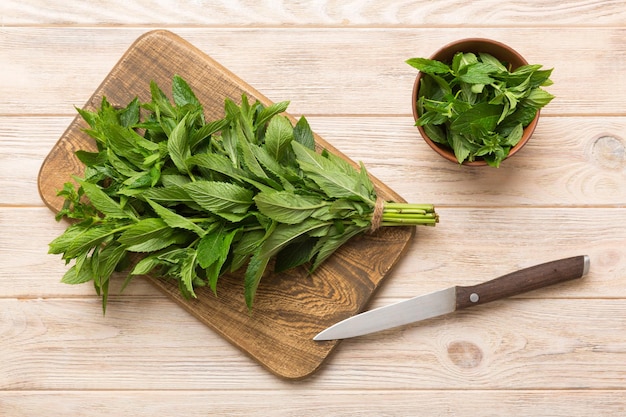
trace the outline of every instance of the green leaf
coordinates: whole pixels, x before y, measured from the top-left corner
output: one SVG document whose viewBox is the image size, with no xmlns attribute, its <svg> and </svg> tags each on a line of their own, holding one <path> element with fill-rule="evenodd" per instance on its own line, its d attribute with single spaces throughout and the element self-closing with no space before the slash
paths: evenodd
<svg viewBox="0 0 626 417">
<path fill-rule="evenodd" d="M 246 213 L 248 209 L 253 203 L 252 199 L 253 195 L 252 191 L 231 183 L 211 181 L 198 181 L 184 185 L 184 189 L 194 201 L 206 210 L 218 214 L 223 214 L 224 212 L 237 213 Z"/>
<path fill-rule="evenodd" d="M 407 60 L 406 59 L 406 63 L 422 72 L 426 74 L 444 74 L 450 72 L 450 67 L 447 65 L 439 61 L 423 58 L 412 58 Z"/>
<path fill-rule="evenodd" d="M 188 173 L 189 169 L 186 162 L 191 156 L 191 153 L 188 140 L 188 133 L 186 124 L 187 122 L 187 116 L 185 116 L 176 126 L 172 131 L 167 142 L 169 154 L 179 171 L 183 173 Z"/>
<path fill-rule="evenodd" d="M 140 104 L 138 98 L 134 98 L 124 109 L 122 109 L 119 114 L 120 124 L 125 127 L 132 127 L 139 122 L 140 111 Z"/>
<path fill-rule="evenodd" d="M 457 160 L 460 164 L 466 160 L 470 154 L 470 150 L 466 143 L 466 139 L 460 135 L 453 132 L 451 136 L 452 147 Z"/>
<path fill-rule="evenodd" d="M 129 128 L 125 128 L 118 124 L 107 124 L 102 126 L 102 134 L 107 138 L 107 144 L 114 153 L 120 158 L 124 158 L 130 162 L 136 167 L 141 167 L 146 156 L 142 153 L 138 144 L 141 138 L 135 131 Z"/>
<path fill-rule="evenodd" d="M 127 250 L 133 252 L 151 252 L 163 249 L 173 244 L 181 243 L 185 241 L 185 235 L 177 232 L 169 226 L 161 218 L 146 218 L 133 225 L 128 229 L 119 237 L 118 241 L 127 246 Z"/>
<path fill-rule="evenodd" d="M 494 68 L 490 65 L 481 63 L 476 63 L 466 67 L 464 72 L 459 75 L 459 79 L 463 82 L 471 84 L 490 84 L 495 81 L 490 75 Z"/>
<path fill-rule="evenodd" d="M 189 139 L 189 144 L 192 149 L 196 147 L 200 143 L 205 140 L 212 135 L 220 131 L 227 126 L 230 122 L 226 119 L 221 119 L 219 120 L 213 121 L 204 125 L 192 133 Z"/>
<path fill-rule="evenodd" d="M 310 261 L 313 254 L 313 250 L 317 244 L 317 239 L 304 239 L 292 243 L 284 248 L 276 255 L 275 268 L 275 272 L 281 272 L 301 265 Z"/>
<path fill-rule="evenodd" d="M 59 254 L 63 253 L 68 249 L 71 244 L 79 235 L 87 230 L 92 222 L 83 221 L 83 222 L 71 225 L 60 235 L 53 240 L 53 241 L 49 243 L 49 254 Z"/>
<path fill-rule="evenodd" d="M 230 159 L 225 155 L 213 153 L 203 153 L 192 156 L 187 162 L 188 164 L 195 165 L 224 175 L 234 180 L 242 180 L 248 177 L 248 174 L 244 170 L 234 167 Z"/>
<path fill-rule="evenodd" d="M 455 74 L 460 74 L 464 72 L 468 66 L 474 65 L 479 62 L 478 58 L 475 54 L 470 52 L 466 53 L 462 52 L 457 52 L 453 58 L 453 65 Z"/>
<path fill-rule="evenodd" d="M 199 265 L 203 268 L 207 268 L 216 261 L 220 261 L 220 266 L 225 262 L 230 250 L 231 243 L 238 230 L 228 230 L 223 226 L 209 233 L 207 233 L 200 241 L 197 248 Z"/>
<path fill-rule="evenodd" d="M 272 257 L 285 247 L 297 239 L 304 235 L 312 233 L 319 229 L 327 227 L 330 223 L 311 218 L 296 225 L 280 224 L 276 228 L 266 239 L 261 247 L 260 255 L 268 257 Z"/>
<path fill-rule="evenodd" d="M 184 79 L 177 75 L 173 77 L 172 89 L 174 101 L 176 105 L 182 107 L 186 105 L 190 104 L 194 106 L 200 106 L 200 103 L 192 90 Z"/>
<path fill-rule="evenodd" d="M 364 231 L 369 227 L 348 226 L 342 234 L 330 235 L 325 238 L 320 239 L 314 250 L 316 254 L 315 256 L 315 260 L 311 268 L 311 272 L 315 271 L 318 267 L 332 255 L 338 249 L 353 237 Z"/>
<path fill-rule="evenodd" d="M 74 285 L 85 283 L 94 279 L 91 273 L 91 268 L 88 267 L 78 268 L 77 265 L 73 265 L 64 275 L 61 280 L 62 283 Z"/>
<path fill-rule="evenodd" d="M 345 198 L 360 199 L 364 201 L 373 203 L 371 196 L 364 193 L 358 187 L 358 177 L 346 174 L 335 164 L 328 159 L 296 142 L 292 142 L 292 146 L 294 150 L 300 168 L 331 198 Z"/>
<path fill-rule="evenodd" d="M 186 257 L 182 261 L 180 272 L 181 276 L 181 282 L 184 286 L 184 293 L 196 298 L 196 295 L 194 291 L 193 284 L 194 280 L 197 276 L 195 271 L 197 263 L 197 252 L 191 249 L 186 252 Z"/>
<path fill-rule="evenodd" d="M 114 243 L 107 244 L 99 253 L 96 265 L 92 265 L 92 268 L 94 276 L 99 278 L 100 282 L 101 283 L 109 279 L 109 278 L 113 273 L 118 265 L 124 260 L 127 254 L 126 248 L 121 244 L 113 242 Z"/>
<path fill-rule="evenodd" d="M 270 258 L 266 256 L 262 256 L 257 251 L 251 258 L 244 276 L 244 295 L 246 304 L 249 310 L 251 310 L 253 305 L 256 293 L 261 280 Z"/>
<path fill-rule="evenodd" d="M 88 252 L 102 243 L 115 233 L 117 229 L 114 224 L 108 223 L 97 224 L 84 228 L 74 236 L 64 252 L 63 259 L 71 259 Z"/>
<path fill-rule="evenodd" d="M 505 73 L 508 71 L 507 69 L 498 59 L 491 55 L 486 53 L 479 53 L 479 58 L 481 62 L 492 67 L 495 72 Z"/>
<path fill-rule="evenodd" d="M 473 127 L 479 127 L 489 131 L 493 131 L 501 114 L 502 110 L 501 106 L 484 103 L 480 103 L 460 115 L 452 122 L 450 126 L 453 131 L 466 134 L 472 131 Z"/>
<path fill-rule="evenodd" d="M 268 152 L 265 147 L 252 145 L 250 149 L 259 163 L 263 166 L 266 171 L 271 174 L 281 182 L 283 190 L 292 190 L 295 188 L 290 181 L 299 182 L 300 179 L 296 173 L 290 167 L 280 163 L 273 158 Z M 272 191 L 278 190 L 281 188 L 273 184 Z M 260 191 L 265 191 L 261 188 L 259 188 Z"/>
<path fill-rule="evenodd" d="M 306 118 L 302 116 L 295 125 L 293 129 L 293 134 L 294 140 L 311 150 L 315 150 L 315 142 L 314 135 Z"/>
<path fill-rule="evenodd" d="M 155 255 L 149 256 L 142 259 L 136 264 L 130 274 L 133 275 L 144 275 L 149 273 L 163 262 Z"/>
<path fill-rule="evenodd" d="M 152 102 L 154 106 L 154 110 L 157 116 L 157 120 L 162 115 L 169 117 L 175 117 L 176 112 L 175 112 L 174 108 L 167 97 L 154 81 L 151 81 L 150 86 L 151 94 L 152 98 Z"/>
<path fill-rule="evenodd" d="M 88 123 L 91 128 L 95 128 L 99 118 L 97 112 L 92 112 L 85 109 L 80 109 L 82 108 L 75 107 L 75 108 L 82 118 Z"/>
<path fill-rule="evenodd" d="M 285 191 L 278 191 L 276 192 L 262 192 L 257 194 L 254 199 L 257 207 L 262 214 L 280 223 L 293 224 L 297 224 L 302 222 L 311 216 L 316 210 L 324 205 L 323 201 L 317 197 L 300 195 Z"/>
<path fill-rule="evenodd" d="M 169 227 L 174 228 L 179 228 L 191 231 L 202 237 L 206 233 L 205 230 L 200 227 L 194 223 L 186 217 L 172 211 L 149 199 L 147 201 L 155 212 Z"/>
<path fill-rule="evenodd" d="M 423 126 L 423 127 L 428 137 L 433 141 L 440 144 L 449 145 L 448 140 L 446 134 L 442 127 L 435 125 L 427 124 Z"/>
<path fill-rule="evenodd" d="M 423 97 L 437 101 L 442 101 L 448 97 L 452 92 L 452 87 L 446 78 L 432 74 L 428 74 L 420 79 L 419 97 Z"/>
<path fill-rule="evenodd" d="M 293 141 L 293 127 L 287 118 L 278 116 L 271 119 L 268 126 L 265 138 L 265 147 L 272 158 L 277 161 L 282 161 L 286 158 L 287 153 L 291 151 L 290 143 Z"/>
<path fill-rule="evenodd" d="M 539 88 L 534 88 L 536 89 L 531 90 L 530 94 L 524 99 L 524 106 L 531 106 L 535 108 L 541 108 L 548 104 L 555 97 L 553 95 L 544 90 Z"/>
<path fill-rule="evenodd" d="M 79 182 L 91 204 L 100 212 L 110 218 L 127 219 L 136 219 L 136 217 L 128 210 L 122 208 L 120 204 L 115 201 L 110 197 L 97 185 L 83 181 L 79 181 Z"/>
<path fill-rule="evenodd" d="M 256 119 L 256 124 L 260 126 L 266 123 L 275 116 L 286 111 L 290 101 L 282 101 L 284 102 L 275 103 L 262 109 L 259 113 Z"/>
<path fill-rule="evenodd" d="M 107 161 L 106 152 L 91 152 L 79 150 L 74 153 L 82 163 L 88 167 L 90 167 L 103 164 Z"/>
<path fill-rule="evenodd" d="M 517 124 L 516 127 L 514 127 L 506 138 L 506 140 L 502 143 L 505 145 L 511 146 L 512 147 L 518 144 L 521 139 L 523 135 L 523 128 L 521 124 Z"/>
<path fill-rule="evenodd" d="M 170 185 L 163 187 L 155 187 L 147 189 L 141 193 L 141 196 L 147 199 L 165 204 L 169 203 L 170 204 L 176 205 L 180 203 L 186 203 L 194 201 L 181 185 Z"/>
<path fill-rule="evenodd" d="M 514 113 L 505 118 L 498 127 L 498 132 L 504 136 L 508 136 L 509 132 L 519 124 L 520 124 L 524 127 L 528 125 L 535 117 L 537 113 L 537 109 L 533 107 L 528 107 L 521 104 Z"/>
<path fill-rule="evenodd" d="M 233 246 L 232 252 L 233 256 L 230 271 L 233 272 L 237 270 L 243 266 L 251 255 L 256 252 L 264 240 L 266 232 L 264 231 L 257 230 L 243 233 L 241 237 Z"/>
<path fill-rule="evenodd" d="M 238 126 L 237 131 L 239 136 L 238 145 L 238 149 L 240 150 L 244 165 L 248 172 L 249 172 L 254 176 L 263 179 L 269 178 L 256 158 L 251 148 L 256 145 L 249 142 L 239 127 Z"/>
</svg>

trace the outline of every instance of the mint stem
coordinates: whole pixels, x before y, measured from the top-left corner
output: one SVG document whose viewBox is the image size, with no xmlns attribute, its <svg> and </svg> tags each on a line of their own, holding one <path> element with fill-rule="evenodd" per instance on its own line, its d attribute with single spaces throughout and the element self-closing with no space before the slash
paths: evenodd
<svg viewBox="0 0 626 417">
<path fill-rule="evenodd" d="M 433 205 L 427 204 L 393 203 L 386 203 L 384 205 L 380 226 L 396 226 L 419 225 L 428 225 L 433 226 L 440 221 Z"/>
</svg>

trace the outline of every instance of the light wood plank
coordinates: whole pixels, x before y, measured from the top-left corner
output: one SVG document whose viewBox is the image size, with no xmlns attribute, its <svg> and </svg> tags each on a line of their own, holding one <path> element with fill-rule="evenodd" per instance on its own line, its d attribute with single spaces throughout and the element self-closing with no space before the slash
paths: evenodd
<svg viewBox="0 0 626 417">
<path fill-rule="evenodd" d="M 622 206 L 626 191 L 626 117 L 543 117 L 528 145 L 516 156 L 507 161 L 498 169 L 460 167 L 437 156 L 422 140 L 410 117 L 338 117 L 314 116 L 307 118 L 313 129 L 325 139 L 355 161 L 363 161 L 371 173 L 407 200 L 417 202 L 428 202 L 448 206 L 508 206 L 512 205 L 535 206 Z M 41 117 L 0 116 L 0 204 L 38 206 L 43 205 L 37 189 L 36 179 L 43 160 L 72 120 L 72 117 Z"/>
<path fill-rule="evenodd" d="M 292 100 L 291 112 L 295 114 L 380 114 L 411 115 L 411 93 L 416 71 L 403 62 L 414 56 L 428 56 L 447 42 L 470 36 L 489 37 L 510 44 L 531 62 L 555 69 L 552 79 L 556 83 L 548 89 L 558 97 L 543 111 L 547 115 L 581 115 L 626 114 L 626 105 L 622 99 L 626 94 L 626 78 L 618 76 L 614 69 L 626 67 L 626 45 L 621 40 L 626 36 L 626 29 L 620 27 L 540 29 L 539 28 L 448 28 L 385 29 L 271 28 L 174 28 L 173 31 L 192 43 L 273 101 Z M 0 104 L 0 114 L 73 114 L 73 106 L 82 106 L 135 39 L 148 30 L 144 28 L 4 28 L 0 40 L 0 93 L 4 99 Z"/>
<path fill-rule="evenodd" d="M 476 283 L 522 268 L 564 257 L 588 254 L 591 258 L 591 270 L 589 276 L 578 282 L 565 284 L 531 293 L 528 297 L 626 297 L 626 257 L 622 249 L 626 244 L 626 208 L 604 209 L 542 209 L 520 208 L 484 209 L 440 208 L 441 223 L 434 228 L 418 227 L 416 237 L 375 298 L 375 303 L 387 303 L 389 298 L 408 297 L 455 285 L 466 285 Z M 48 243 L 61 233 L 65 226 L 54 221 L 52 213 L 46 208 L 0 209 L 0 297 L 39 298 L 75 296 L 95 297 L 91 285 L 68 286 L 59 282 L 66 268 L 60 257 L 46 254 Z M 131 296 L 141 295 L 156 296 L 156 291 L 141 280 L 134 280 L 124 294 Z M 111 290 L 112 298 L 124 300 L 126 295 L 117 295 L 123 275 L 114 281 L 117 285 Z"/>
<path fill-rule="evenodd" d="M 114 0 L 103 3 L 88 4 L 77 0 L 60 2 L 5 0 L 3 19 L 5 25 L 131 24 L 206 25 L 216 26 L 229 25 L 326 25 L 341 26 L 366 25 L 441 26 L 475 25 L 479 26 L 492 25 L 522 26 L 555 25 L 582 26 L 623 24 L 626 20 L 623 1 L 567 0 L 549 4 L 541 0 L 468 2 L 460 0 L 449 0 L 434 2 L 406 0 L 386 0 L 382 1 L 362 0 L 345 1 L 337 0 L 323 0 L 299 2 L 281 1 L 195 1 L 181 2 L 171 6 L 167 2 L 133 1 Z"/>
<path fill-rule="evenodd" d="M 626 363 L 621 360 L 626 352 L 623 335 L 626 330 L 626 301 L 622 299 L 508 299 L 421 323 L 344 341 L 320 371 L 302 383 L 277 379 L 172 303 L 164 303 L 161 299 L 139 298 L 130 303 L 114 301 L 104 318 L 100 312 L 97 301 L 76 299 L 0 300 L 1 323 L 0 366 L 0 390 L 183 390 L 190 389 L 213 390 L 234 389 L 238 390 L 279 389 L 286 393 L 295 388 L 328 390 L 413 389 L 623 389 L 626 382 Z"/>
<path fill-rule="evenodd" d="M 6 117 L 0 116 L 0 190 L 0 206 L 39 206 L 43 204 L 39 195 L 37 185 L 38 173 L 45 158 L 71 122 L 74 117 Z"/>
<path fill-rule="evenodd" d="M 471 390 L 464 391 L 370 390 L 363 392 L 347 390 L 310 390 L 304 384 L 285 391 L 261 390 L 246 391 L 245 396 L 238 390 L 201 391 L 113 391 L 101 392 L 79 391 L 26 391 L 0 392 L 0 403 L 8 416 L 45 415 L 49 417 L 83 416 L 96 417 L 109 417 L 113 415 L 123 415 L 127 417 L 147 417 L 171 415 L 184 415 L 190 417 L 204 417 L 208 415 L 259 417 L 274 416 L 278 417 L 297 416 L 301 417 L 327 415 L 339 417 L 356 416 L 407 416 L 411 415 L 449 417 L 473 417 L 530 416 L 557 417 L 622 416 L 626 411 L 626 397 L 623 390 L 547 390 L 539 391 L 517 390 L 493 391 Z"/>
</svg>

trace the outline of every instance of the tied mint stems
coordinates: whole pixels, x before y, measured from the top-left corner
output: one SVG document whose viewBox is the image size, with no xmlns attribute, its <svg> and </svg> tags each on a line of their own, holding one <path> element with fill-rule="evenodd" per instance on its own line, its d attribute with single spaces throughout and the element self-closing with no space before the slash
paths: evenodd
<svg viewBox="0 0 626 417">
<path fill-rule="evenodd" d="M 395 226 L 402 226 L 421 225 L 434 226 L 439 221 L 439 217 L 435 210 L 434 206 L 429 204 L 392 203 L 385 202 L 383 207 L 383 211 L 380 221 L 380 227 Z"/>
</svg>

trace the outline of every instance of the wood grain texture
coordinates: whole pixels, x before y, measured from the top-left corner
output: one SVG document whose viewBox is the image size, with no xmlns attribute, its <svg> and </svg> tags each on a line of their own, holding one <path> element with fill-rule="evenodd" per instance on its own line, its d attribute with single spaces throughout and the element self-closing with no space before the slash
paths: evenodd
<svg viewBox="0 0 626 417">
<path fill-rule="evenodd" d="M 104 318 L 97 299 L 0 299 L 2 345 L 0 351 L 4 360 L 0 364 L 0 390 L 130 390 L 166 391 L 176 389 L 201 390 L 207 395 L 226 389 L 236 389 L 242 392 L 281 390 L 296 396 L 309 390 L 327 390 L 330 396 L 334 390 L 432 390 L 605 389 L 623 389 L 626 364 L 621 359 L 626 352 L 622 329 L 626 328 L 626 302 L 622 299 L 511 299 L 457 312 L 451 315 L 345 341 L 320 371 L 303 381 L 279 380 L 220 337 L 212 337 L 212 331 L 172 303 L 159 298 L 142 298 L 114 301 Z"/>
<path fill-rule="evenodd" d="M 591 415 L 620 416 L 626 411 L 626 402 L 620 390 L 460 390 L 413 391 L 409 390 L 369 390 L 366 395 L 370 400 L 367 405 L 363 406 L 363 394 L 356 390 L 334 390 L 331 402 L 326 390 L 304 390 L 296 388 L 287 390 L 289 396 L 287 400 L 281 392 L 271 391 L 248 392 L 243 396 L 239 390 L 224 390 L 219 393 L 220 401 L 207 406 L 207 398 L 196 391 L 157 392 L 151 391 L 130 392 L 126 391 L 95 392 L 91 391 L 23 391 L 0 393 L 0 402 L 9 415 L 32 415 L 46 409 L 48 417 L 64 417 L 70 415 L 80 415 L 88 408 L 90 417 L 107 417 L 111 415 L 128 413 L 129 404 L 134 404 L 135 416 L 140 417 L 183 414 L 190 417 L 204 417 L 208 414 L 219 415 L 237 415 L 239 410 L 247 409 L 246 417 L 265 417 L 269 415 L 278 417 L 331 415 L 341 417 L 370 415 L 383 416 L 401 416 L 414 415 L 446 417 L 473 417 L 477 416 L 500 417 L 504 415 L 561 417 L 565 415 L 575 417 L 587 417 Z M 483 404 L 485 408 L 477 412 L 476 406 Z M 61 395 L 64 401 L 57 401 Z"/>
<path fill-rule="evenodd" d="M 153 2 L 147 0 L 129 1 L 116 0 L 88 5 L 78 0 L 51 3 L 44 0 L 32 0 L 26 3 L 15 0 L 5 0 L 3 20 L 4 25 L 30 25 L 113 24 L 210 25 L 214 26 L 233 25 L 327 25 L 340 26 L 365 25 L 401 25 L 406 26 L 439 25 L 444 21 L 447 26 L 470 25 L 476 26 L 495 25 L 523 26 L 549 24 L 589 26 L 590 20 L 596 25 L 616 25 L 626 23 L 626 14 L 623 1 L 566 0 L 548 4 L 541 0 L 523 0 L 504 6 L 501 1 L 493 0 L 469 3 L 462 0 L 450 0 L 427 2 L 413 0 L 387 1 L 366 0 L 270 1 L 245 2 L 224 0 L 212 1 L 192 1 L 176 3 L 176 8 L 163 1 Z"/>
<path fill-rule="evenodd" d="M 473 2 L 458 0 L 295 0 L 79 1 L 7 0 L 0 2 L 0 338 L 0 416 L 124 415 L 335 416 L 623 416 L 626 412 L 625 336 L 626 248 L 626 77 L 626 3 L 622 0 L 488 0 Z M 536 291 L 437 320 L 344 342 L 320 371 L 303 381 L 280 380 L 174 303 L 146 280 L 136 280 L 120 295 L 120 279 L 115 279 L 111 307 L 104 318 L 90 285 L 70 286 L 59 283 L 66 267 L 54 256 L 46 254 L 48 242 L 63 229 L 39 198 L 36 175 L 44 159 L 76 114 L 74 106 L 82 106 L 138 36 L 163 26 L 190 41 L 273 101 L 291 100 L 290 113 L 306 115 L 316 133 L 355 161 L 362 160 L 376 177 L 406 200 L 434 202 L 442 219 L 437 228 L 421 228 L 368 307 L 377 307 L 452 285 L 471 285 L 538 263 L 582 253 L 591 255 L 591 272 L 582 280 Z M 410 93 L 415 73 L 403 60 L 429 54 L 447 42 L 471 36 L 494 38 L 513 46 L 530 61 L 554 68 L 552 91 L 557 97 L 545 110 L 530 144 L 498 170 L 466 170 L 434 157 L 415 130 L 410 111 Z"/>
<path fill-rule="evenodd" d="M 403 62 L 410 57 L 429 56 L 446 43 L 471 36 L 492 38 L 510 45 L 530 62 L 556 69 L 551 77 L 555 83 L 548 90 L 558 98 L 542 110 L 542 115 L 626 115 L 626 103 L 621 99 L 626 93 L 626 81 L 618 69 L 626 66 L 626 28 L 618 26 L 549 29 L 492 27 L 434 28 L 350 28 L 340 29 L 308 27 L 242 28 L 199 28 L 177 27 L 171 29 L 231 71 L 273 101 L 291 100 L 290 113 L 308 115 L 411 115 L 411 91 L 417 71 Z M 142 27 L 68 27 L 59 28 L 37 27 L 2 28 L 0 40 L 0 92 L 6 93 L 0 103 L 0 114 L 74 114 L 74 106 L 81 106 L 133 42 L 147 30 Z M 380 100 L 373 100 L 374 92 L 384 92 Z M 579 86 L 594 85 L 581 92 Z"/>
<path fill-rule="evenodd" d="M 311 275 L 304 267 L 282 273 L 265 276 L 258 288 L 253 313 L 248 312 L 244 298 L 243 271 L 221 278 L 217 298 L 207 286 L 196 291 L 198 297 L 189 301 L 181 296 L 177 282 L 148 277 L 151 282 L 188 311 L 278 376 L 295 379 L 307 377 L 317 369 L 340 341 L 314 342 L 313 336 L 335 322 L 361 311 L 384 277 L 401 256 L 414 233 L 414 228 L 388 228 L 351 239 Z M 238 101 L 244 93 L 251 101 L 258 100 L 267 105 L 272 103 L 236 76 L 187 42 L 168 31 L 152 31 L 139 38 L 122 57 L 92 96 L 86 107 L 93 110 L 105 96 L 111 104 L 125 106 L 136 94 L 143 103 L 149 101 L 150 82 L 154 81 L 166 92 L 175 74 L 184 78 L 196 92 L 209 121 L 222 117 L 225 97 Z M 83 170 L 75 152 L 81 149 L 93 151 L 95 144 L 83 131 L 88 126 L 78 115 L 44 160 L 38 179 L 39 191 L 44 202 L 54 211 L 62 209 L 62 200 L 55 193 L 74 175 L 81 175 Z M 403 201 L 398 195 L 374 178 L 378 196 L 386 200 Z M 338 154 L 332 146 L 320 137 L 316 137 L 317 146 Z"/>
</svg>

